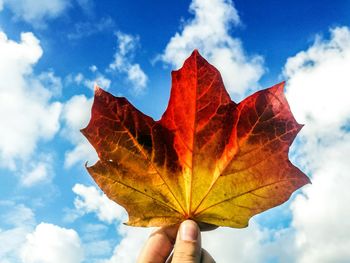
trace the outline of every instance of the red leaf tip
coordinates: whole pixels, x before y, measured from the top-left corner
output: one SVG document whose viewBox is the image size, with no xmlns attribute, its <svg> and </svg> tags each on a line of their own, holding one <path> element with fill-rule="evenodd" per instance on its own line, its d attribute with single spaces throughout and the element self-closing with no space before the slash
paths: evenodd
<svg viewBox="0 0 350 263">
<path fill-rule="evenodd" d="M 95 81 L 94 86 L 94 92 L 96 93 L 101 90 L 101 89 Z"/>
<path fill-rule="evenodd" d="M 200 55 L 199 51 L 197 50 L 199 49 L 194 49 L 191 55 Z"/>
</svg>

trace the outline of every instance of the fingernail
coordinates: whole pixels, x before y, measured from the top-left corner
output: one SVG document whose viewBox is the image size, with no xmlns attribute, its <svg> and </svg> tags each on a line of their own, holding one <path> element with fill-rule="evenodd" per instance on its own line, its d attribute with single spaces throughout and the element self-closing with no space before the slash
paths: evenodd
<svg viewBox="0 0 350 263">
<path fill-rule="evenodd" d="M 196 241 L 198 237 L 198 228 L 195 222 L 188 220 L 182 223 L 180 227 L 180 236 L 181 240 L 186 241 Z"/>
</svg>

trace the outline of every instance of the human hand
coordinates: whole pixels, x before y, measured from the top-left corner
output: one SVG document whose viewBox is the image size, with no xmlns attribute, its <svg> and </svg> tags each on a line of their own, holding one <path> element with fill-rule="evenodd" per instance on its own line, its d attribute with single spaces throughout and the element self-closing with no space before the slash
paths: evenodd
<svg viewBox="0 0 350 263">
<path fill-rule="evenodd" d="M 208 252 L 201 248 L 201 233 L 198 225 L 193 220 L 187 220 L 180 224 L 179 229 L 177 226 L 165 227 L 157 229 L 151 234 L 142 251 L 138 259 L 137 263 L 163 263 L 167 262 L 176 263 L 184 262 L 191 263 L 215 263 L 215 262 Z M 170 255 L 174 248 L 173 254 L 170 257 Z"/>
</svg>

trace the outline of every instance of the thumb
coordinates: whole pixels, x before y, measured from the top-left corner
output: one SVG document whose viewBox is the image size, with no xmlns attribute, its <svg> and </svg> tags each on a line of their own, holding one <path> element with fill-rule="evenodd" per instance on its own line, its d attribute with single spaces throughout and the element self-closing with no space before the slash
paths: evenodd
<svg viewBox="0 0 350 263">
<path fill-rule="evenodd" d="M 199 263 L 201 259 L 201 239 L 200 230 L 198 226 L 194 221 L 190 220 L 186 220 L 181 224 L 178 232 L 173 255 L 172 263 Z"/>
</svg>

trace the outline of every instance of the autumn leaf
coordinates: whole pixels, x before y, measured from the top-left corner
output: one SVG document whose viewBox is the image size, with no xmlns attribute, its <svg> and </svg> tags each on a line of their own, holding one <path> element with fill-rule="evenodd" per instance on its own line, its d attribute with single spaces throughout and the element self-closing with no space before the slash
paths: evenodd
<svg viewBox="0 0 350 263">
<path fill-rule="evenodd" d="M 129 215 L 128 225 L 139 226 L 163 226 L 179 223 L 187 218 L 199 222 L 238 228 L 246 227 L 250 218 L 254 215 L 287 201 L 294 191 L 309 182 L 309 178 L 290 162 L 288 158 L 289 147 L 302 126 L 295 121 L 283 92 L 284 83 L 259 91 L 237 104 L 230 99 L 218 70 L 207 62 L 198 52 L 194 51 L 180 70 L 172 72 L 172 89 L 168 107 L 160 120 L 155 121 L 135 108 L 126 98 L 116 97 L 96 86 L 91 119 L 88 125 L 82 132 L 97 151 L 100 161 L 87 169 L 95 181 L 108 197 L 124 207 Z"/>
</svg>

